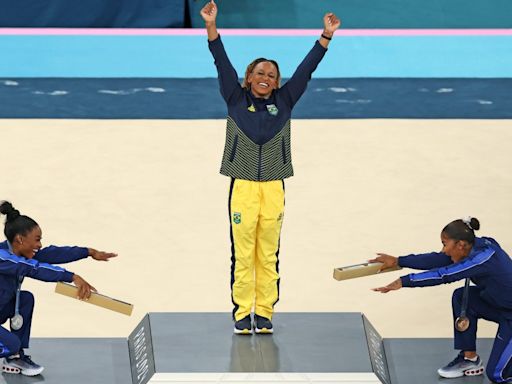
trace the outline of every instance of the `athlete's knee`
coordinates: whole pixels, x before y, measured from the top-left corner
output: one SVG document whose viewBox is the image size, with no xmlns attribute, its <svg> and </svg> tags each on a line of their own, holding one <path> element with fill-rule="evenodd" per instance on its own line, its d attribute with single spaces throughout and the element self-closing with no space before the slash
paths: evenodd
<svg viewBox="0 0 512 384">
<path fill-rule="evenodd" d="M 34 296 L 31 292 L 27 291 L 21 291 L 20 294 L 20 302 L 19 304 L 20 312 L 26 315 L 33 312 L 35 300 Z"/>
<path fill-rule="evenodd" d="M 460 307 L 462 300 L 464 288 L 458 288 L 453 292 L 452 299 L 452 306 L 455 307 Z"/>
<path fill-rule="evenodd" d="M 262 269 L 268 273 L 277 276 L 278 274 L 278 260 L 277 256 L 274 254 L 260 259 L 260 264 Z"/>
<path fill-rule="evenodd" d="M 233 282 L 242 282 L 246 283 L 250 282 L 254 280 L 254 262 L 243 262 L 237 262 L 236 268 L 232 271 L 232 278 Z"/>
<path fill-rule="evenodd" d="M 11 333 L 6 336 L 1 338 L 0 342 L 0 357 L 3 357 L 10 356 L 19 352 L 21 348 L 21 342 L 19 338 L 15 335 Z"/>
<path fill-rule="evenodd" d="M 462 300 L 464 289 L 465 288 L 456 288 L 458 289 L 454 290 L 452 297 L 452 301 L 454 301 L 461 302 Z"/>
<path fill-rule="evenodd" d="M 27 291 L 20 291 L 20 302 L 25 304 L 33 306 L 35 301 L 34 295 L 31 292 Z"/>
<path fill-rule="evenodd" d="M 494 383 L 510 383 L 510 378 L 503 377 L 503 372 L 500 372 L 496 370 L 496 366 L 494 365 L 487 365 L 486 370 L 486 374 L 490 381 Z"/>
</svg>

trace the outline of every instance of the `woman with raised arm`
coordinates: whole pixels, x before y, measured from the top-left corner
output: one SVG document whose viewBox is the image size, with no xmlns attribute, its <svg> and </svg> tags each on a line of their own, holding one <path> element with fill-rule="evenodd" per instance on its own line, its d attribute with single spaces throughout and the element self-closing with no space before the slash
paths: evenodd
<svg viewBox="0 0 512 384">
<path fill-rule="evenodd" d="M 34 295 L 28 291 L 20 290 L 24 278 L 28 277 L 48 282 L 72 282 L 78 287 L 78 297 L 83 300 L 87 300 L 95 289 L 80 276 L 52 264 L 66 263 L 82 259 L 90 256 L 96 260 L 105 261 L 118 255 L 111 253 L 102 252 L 91 248 L 73 247 L 57 247 L 53 246 L 42 248 L 42 231 L 38 224 L 28 216 L 22 215 L 8 202 L 0 200 L 0 214 L 6 215 L 4 234 L 7 240 L 0 244 L 0 325 L 10 319 L 10 331 L 0 326 L 0 357 L 4 357 L 3 366 L 3 371 L 9 373 L 20 373 L 27 376 L 34 376 L 40 374 L 44 368 L 34 362 L 23 351 L 29 347 L 31 326 L 34 304 Z"/>
<path fill-rule="evenodd" d="M 232 247 L 231 284 L 234 326 L 234 334 L 251 334 L 253 327 L 256 333 L 273 333 L 272 316 L 279 297 L 278 259 L 281 227 L 284 213 L 284 179 L 293 176 L 290 147 L 290 121 L 292 109 L 304 92 L 313 72 L 324 56 L 330 41 L 341 23 L 334 13 L 327 13 L 323 19 L 324 28 L 322 34 L 288 81 L 282 87 L 279 66 L 274 60 L 259 57 L 247 66 L 242 86 L 239 82 L 238 76 L 227 55 L 216 27 L 217 7 L 214 1 L 210 1 L 201 9 L 201 15 L 205 22 L 208 38 L 208 44 L 217 68 L 221 95 L 226 102 L 228 111 L 226 140 L 220 173 L 231 178 L 229 197 L 229 211 Z M 251 313 L 254 306 L 254 324 L 251 320 Z"/>
<path fill-rule="evenodd" d="M 475 284 L 454 290 L 452 301 L 454 332 L 454 348 L 461 351 L 453 361 L 437 371 L 440 376 L 446 378 L 479 375 L 485 371 L 482 362 L 476 351 L 477 323 L 480 318 L 497 323 L 499 327 L 487 365 L 486 372 L 489 379 L 497 383 L 506 383 L 512 381 L 512 260 L 494 239 L 486 237 L 476 237 L 474 232 L 480 228 L 480 222 L 475 218 L 466 218 L 453 221 L 444 227 L 441 233 L 442 251 L 398 257 L 381 254 L 370 262 L 383 262 L 381 269 L 398 266 L 428 271 L 403 276 L 384 287 L 377 288 L 373 290 L 384 293 L 404 287 L 423 287 L 449 283 L 468 278 Z"/>
</svg>

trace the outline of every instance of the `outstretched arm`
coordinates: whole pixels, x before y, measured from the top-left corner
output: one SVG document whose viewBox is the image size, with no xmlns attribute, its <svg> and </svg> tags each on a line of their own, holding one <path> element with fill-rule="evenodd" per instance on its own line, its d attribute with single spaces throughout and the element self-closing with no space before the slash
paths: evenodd
<svg viewBox="0 0 512 384">
<path fill-rule="evenodd" d="M 388 268 L 397 266 L 414 269 L 424 270 L 428 270 L 445 266 L 452 264 L 450 257 L 443 253 L 431 252 L 432 253 L 418 254 L 413 254 L 405 256 L 396 257 L 381 253 L 377 253 L 378 257 L 377 257 L 368 261 L 371 262 L 379 262 L 383 263 L 381 271 Z"/>
<path fill-rule="evenodd" d="M 103 252 L 92 248 L 78 247 L 74 246 L 72 247 L 66 246 L 60 247 L 52 245 L 41 249 L 35 254 L 34 259 L 44 263 L 57 264 L 68 263 L 89 257 L 89 256 L 98 261 L 108 261 L 110 258 L 118 256 L 116 253 Z"/>
<path fill-rule="evenodd" d="M 400 289 L 402 287 L 425 287 L 449 283 L 467 278 L 477 277 L 484 275 L 488 275 L 493 268 L 489 262 L 496 251 L 491 248 L 486 248 L 470 258 L 466 258 L 459 262 L 450 264 L 450 265 L 438 268 L 435 268 L 425 272 L 411 274 L 402 276 L 387 286 L 373 289 L 375 291 L 386 293 L 392 290 Z"/>
<path fill-rule="evenodd" d="M 216 26 L 217 6 L 213 0 L 209 2 L 202 8 L 200 13 L 205 22 L 205 26 L 208 34 L 208 46 L 214 58 L 217 69 L 221 94 L 226 102 L 228 104 L 239 96 L 241 95 L 242 89 L 238 81 L 238 76 L 227 55 L 217 30 Z"/>
<path fill-rule="evenodd" d="M 291 107 L 293 107 L 303 94 L 313 73 L 324 56 L 328 45 L 336 29 L 338 29 L 341 23 L 334 13 L 327 13 L 323 19 L 324 27 L 322 35 L 311 50 L 297 68 L 292 76 L 281 89 L 282 94 L 287 103 Z"/>
<path fill-rule="evenodd" d="M 200 13 L 204 21 L 208 36 L 208 40 L 211 41 L 215 40 L 218 36 L 218 32 L 216 26 L 217 7 L 214 1 L 212 0 L 201 9 Z"/>
<path fill-rule="evenodd" d="M 75 261 L 89 257 L 88 248 L 83 247 L 69 246 L 57 246 L 51 245 L 41 249 L 35 254 L 34 259 L 45 263 L 56 264 L 60 264 L 67 263 Z"/>
</svg>

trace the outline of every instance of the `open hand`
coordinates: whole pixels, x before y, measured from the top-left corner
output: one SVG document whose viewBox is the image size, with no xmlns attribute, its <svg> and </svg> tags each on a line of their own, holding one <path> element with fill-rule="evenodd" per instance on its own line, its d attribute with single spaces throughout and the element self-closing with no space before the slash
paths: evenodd
<svg viewBox="0 0 512 384">
<path fill-rule="evenodd" d="M 111 253 L 97 250 L 90 248 L 89 249 L 88 255 L 92 257 L 94 259 L 98 261 L 109 261 L 110 258 L 119 256 L 115 253 Z"/>
<path fill-rule="evenodd" d="M 372 290 L 377 292 L 386 293 L 393 290 L 397 290 L 401 288 L 402 288 L 401 278 L 396 280 L 386 286 L 377 288 L 373 288 Z"/>
</svg>

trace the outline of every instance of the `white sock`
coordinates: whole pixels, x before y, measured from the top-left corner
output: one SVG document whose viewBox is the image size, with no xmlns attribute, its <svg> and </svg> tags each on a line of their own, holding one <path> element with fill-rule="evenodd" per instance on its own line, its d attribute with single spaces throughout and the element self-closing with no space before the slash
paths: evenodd
<svg viewBox="0 0 512 384">
<path fill-rule="evenodd" d="M 468 361 L 476 362 L 478 358 L 478 355 L 473 358 L 469 358 L 465 357 L 465 360 L 470 360 Z"/>
</svg>

